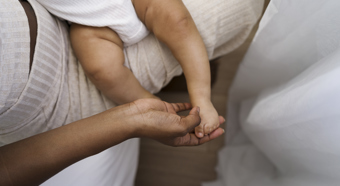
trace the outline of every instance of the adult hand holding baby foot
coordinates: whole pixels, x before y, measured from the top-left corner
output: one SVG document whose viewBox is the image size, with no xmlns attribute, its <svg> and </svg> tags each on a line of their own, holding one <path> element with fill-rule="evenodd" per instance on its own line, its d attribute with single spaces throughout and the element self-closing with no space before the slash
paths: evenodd
<svg viewBox="0 0 340 186">
<path fill-rule="evenodd" d="M 214 131 L 219 128 L 220 124 L 221 124 L 226 120 L 221 116 L 219 116 L 211 101 L 207 101 L 200 103 L 200 111 L 201 123 L 195 129 L 195 133 L 198 138 L 201 138 L 207 135 L 208 135 Z"/>
<path fill-rule="evenodd" d="M 129 118 L 136 120 L 133 122 L 137 124 L 135 136 L 140 137 L 146 137 L 154 139 L 164 144 L 172 146 L 186 146 L 199 145 L 209 141 L 223 134 L 223 129 L 218 127 L 225 120 L 221 116 L 215 129 L 208 132 L 212 134 L 208 136 L 203 136 L 199 138 L 194 134 L 194 128 L 201 123 L 200 115 L 200 108 L 196 107 L 192 108 L 191 104 L 187 103 L 169 103 L 156 99 L 142 99 L 134 102 L 131 106 L 132 113 L 139 113 L 137 114 L 131 114 L 135 117 Z M 181 116 L 177 115 L 177 112 L 184 111 L 187 110 L 191 110 L 188 116 Z"/>
</svg>

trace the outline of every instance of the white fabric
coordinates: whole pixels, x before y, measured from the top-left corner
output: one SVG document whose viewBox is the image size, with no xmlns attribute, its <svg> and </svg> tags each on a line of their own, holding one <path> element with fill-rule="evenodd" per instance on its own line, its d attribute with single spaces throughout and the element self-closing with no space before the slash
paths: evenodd
<svg viewBox="0 0 340 186">
<path fill-rule="evenodd" d="M 0 146 L 22 139 L 43 131 L 60 126 L 64 124 L 68 114 L 69 100 L 65 74 L 67 70 L 66 61 L 68 49 L 64 46 L 68 46 L 67 35 L 56 35 L 54 30 L 66 33 L 66 29 L 60 26 L 61 22 L 58 22 L 49 15 L 45 9 L 41 9 L 45 11 L 38 11 L 38 22 L 42 24 L 38 28 L 38 35 L 36 47 L 37 49 L 34 55 L 34 62 L 30 73 L 28 76 L 28 66 L 25 76 L 14 78 L 18 83 L 22 77 L 25 82 L 24 87 L 18 95 L 15 103 L 8 109 L 4 112 L 0 114 Z M 30 41 L 29 29 L 26 15 L 20 3 L 16 0 L 1 0 L 1 5 L 6 5 L 4 10 L 8 16 L 13 18 L 11 27 L 6 24 L 1 24 L 1 30 L 8 30 L 12 33 L 1 37 L 1 40 L 8 39 L 15 40 L 19 39 L 27 43 L 16 43 L 12 49 L 14 51 L 25 51 L 29 54 L 23 55 L 23 57 L 29 57 L 17 62 L 19 66 L 29 65 Z M 1 53 L 1 68 L 7 63 L 12 64 L 14 58 L 10 57 L 6 59 L 11 53 Z M 26 18 L 26 25 L 20 22 L 20 27 L 12 27 L 17 24 L 14 15 L 20 15 Z M 61 104 L 56 104 L 56 100 L 68 100 Z M 7 71 L 0 76 L 9 78 Z M 6 90 L 5 84 L 1 84 L 1 91 Z M 16 83 L 11 82 L 13 87 Z M 14 131 L 25 131 L 18 133 Z M 25 127 L 31 128 L 28 131 Z M 22 71 L 19 67 L 18 72 Z M 16 71 L 15 68 L 10 71 Z M 14 56 L 20 56 L 16 54 Z M 38 125 L 33 125 L 35 123 Z"/>
<path fill-rule="evenodd" d="M 133 186 L 135 181 L 136 167 L 137 169 L 139 151 L 138 153 L 139 146 L 138 139 L 131 139 L 121 144 L 117 145 L 102 152 L 94 156 L 89 157 L 74 164 L 70 166 L 65 169 L 42 184 L 42 186 L 111 186 Z"/>
<path fill-rule="evenodd" d="M 183 0 L 195 22 L 198 29 L 204 41 L 209 55 L 209 59 L 213 59 L 230 52 L 242 44 L 247 37 L 257 20 L 261 12 L 262 8 L 263 0 Z M 125 43 L 123 33 L 130 37 L 132 32 L 138 30 L 140 22 L 135 14 L 131 0 L 105 0 L 98 2 L 98 0 L 77 1 L 61 0 L 37 0 L 53 14 L 64 19 L 81 24 L 93 26 L 97 26 L 118 25 L 114 29 L 117 33 Z M 168 84 L 173 77 L 182 74 L 182 69 L 178 62 L 171 54 L 171 52 L 163 43 L 159 42 L 153 34 L 148 34 L 142 41 L 132 45 L 132 42 L 125 46 L 125 65 L 132 71 L 143 87 L 152 93 L 156 93 L 163 87 Z"/>
<path fill-rule="evenodd" d="M 22 7 L 18 6 L 14 6 L 12 9 L 13 2 L 1 1 L 0 12 L 1 12 L 0 21 L 0 63 L 1 67 L 0 70 L 0 82 L 1 86 L 0 93 L 0 114 L 4 113 L 9 109 L 16 103 L 24 88 L 28 80 L 29 69 L 30 51 L 30 46 L 29 31 L 27 19 L 25 12 L 21 11 Z M 2 126 L 5 128 L 11 124 L 4 123 Z M 21 50 L 16 50 L 16 46 L 21 46 Z M 11 12 L 17 12 L 14 14 Z"/>
<path fill-rule="evenodd" d="M 78 68 L 78 64 L 70 50 L 67 26 L 62 22 L 54 18 L 39 4 L 35 1 L 30 1 L 37 17 L 38 25 L 38 33 L 33 65 L 28 78 L 28 71 L 21 71 L 22 66 L 29 65 L 29 29 L 26 15 L 18 0 L 0 0 L 1 38 L 1 59 L 0 63 L 2 68 L 15 62 L 18 72 L 26 73 L 14 79 L 18 84 L 22 82 L 20 78 L 26 81 L 22 92 L 20 87 L 11 89 L 14 93 L 18 92 L 15 103 L 5 112 L 0 114 L 0 146 L 52 129 L 106 110 L 115 105 L 104 98 L 85 77 L 83 71 Z M 91 186 L 98 185 L 133 186 L 138 160 L 139 139 L 131 139 L 89 158 L 83 160 L 67 168 L 43 184 L 48 186 L 73 185 Z M 12 73 L 17 69 L 11 69 L 1 74 L 1 77 L 12 77 Z M 2 93 L 7 84 L 0 84 Z M 6 49 L 11 49 L 17 52 L 5 53 Z M 13 45 L 9 44 L 8 40 L 13 41 Z M 15 83 L 10 82 L 14 87 Z"/>
<path fill-rule="evenodd" d="M 134 8 L 131 0 L 62 0 L 36 0 L 45 7 L 48 11 L 57 16 L 68 21 L 80 24 L 89 26 L 102 27 L 109 27 L 116 32 L 124 43 L 125 47 L 136 43 L 143 39 L 149 32 L 142 22 L 138 18 Z"/>
<path fill-rule="evenodd" d="M 29 0 L 36 14 L 38 23 L 38 33 L 32 69 L 27 79 L 27 69 L 23 74 L 24 88 L 14 89 L 16 93 L 15 103 L 8 107 L 4 113 L 0 113 L 0 146 L 43 132 L 98 113 L 116 105 L 102 95 L 86 77 L 82 68 L 74 56 L 69 43 L 67 24 L 53 17 L 35 0 Z M 245 40 L 260 14 L 262 0 L 212 0 L 208 3 L 204 0 L 184 0 L 194 19 L 206 45 L 210 60 L 231 51 L 240 45 Z M 119 185 L 128 186 L 133 184 L 138 158 L 138 139 L 133 139 L 122 143 L 103 152 L 79 162 L 67 168 L 46 182 L 45 185 Z M 129 65 L 139 81 L 151 92 L 157 92 L 175 76 L 181 73 L 181 68 L 168 49 L 151 34 L 140 42 L 125 49 Z M 25 17 L 23 8 L 17 0 L 0 0 L 0 19 L 5 16 L 10 17 L 18 13 L 17 19 L 21 25 L 17 27 L 10 27 L 17 22 L 12 20 L 7 24 L 1 23 L 1 31 L 13 30 L 14 35 L 1 35 L 1 42 L 6 38 L 14 39 L 19 37 L 24 43 L 14 44 L 13 50 L 22 52 L 27 58 L 22 61 L 15 57 L 17 53 L 5 53 L 1 50 L 1 69 L 3 63 L 12 63 L 16 62 L 28 66 L 29 53 L 28 46 L 29 42 L 28 25 L 21 17 Z M 1 89 L 7 86 L 0 84 Z M 0 48 L 7 45 L 1 43 Z M 8 54 L 9 58 L 2 58 Z"/>
<path fill-rule="evenodd" d="M 340 1 L 334 0 L 311 1 L 307 0 L 272 0 L 261 22 L 256 36 L 240 67 L 230 93 L 226 146 L 219 152 L 218 174 L 219 180 L 203 186 L 340 186 L 340 93 L 340 23 L 340 13 L 339 15 Z"/>
<path fill-rule="evenodd" d="M 193 19 L 204 41 L 208 54 L 209 59 L 214 59 L 232 51 L 242 44 L 248 36 L 254 25 L 257 21 L 261 13 L 263 5 L 263 0 L 183 0 Z M 156 93 L 163 87 L 168 84 L 173 77 L 181 74 L 182 70 L 180 65 L 165 45 L 157 40 L 153 34 L 150 34 L 140 42 L 134 45 L 125 48 L 127 59 L 124 64 L 128 66 L 144 88 L 152 93 Z"/>
</svg>

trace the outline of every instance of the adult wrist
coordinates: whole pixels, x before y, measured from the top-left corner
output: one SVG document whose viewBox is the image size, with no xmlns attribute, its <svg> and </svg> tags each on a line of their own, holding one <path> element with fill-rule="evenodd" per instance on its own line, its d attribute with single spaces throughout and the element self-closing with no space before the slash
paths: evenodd
<svg viewBox="0 0 340 186">
<path fill-rule="evenodd" d="M 131 102 L 114 108 L 112 109 L 119 109 L 119 110 L 115 112 L 116 117 L 116 121 L 120 122 L 123 128 L 123 130 L 126 134 L 127 135 L 127 139 L 139 137 L 142 137 L 140 133 L 142 126 L 142 124 L 143 118 L 139 109 L 135 102 Z"/>
<path fill-rule="evenodd" d="M 130 103 L 122 105 L 110 109 L 97 115 L 93 118 L 96 123 L 100 123 L 98 127 L 101 127 L 99 134 L 106 135 L 102 137 L 109 139 L 108 140 L 109 146 L 112 146 L 129 139 L 136 137 L 136 123 L 134 119 L 134 113 L 131 112 Z"/>
</svg>

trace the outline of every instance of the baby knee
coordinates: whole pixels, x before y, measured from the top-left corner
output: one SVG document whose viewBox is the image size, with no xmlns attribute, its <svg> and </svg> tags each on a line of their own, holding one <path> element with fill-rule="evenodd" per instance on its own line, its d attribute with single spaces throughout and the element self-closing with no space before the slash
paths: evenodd
<svg viewBox="0 0 340 186">
<path fill-rule="evenodd" d="M 90 68 L 88 68 L 84 71 L 86 71 L 86 75 L 92 80 L 98 82 L 107 83 L 111 85 L 113 85 L 120 81 L 120 76 L 121 78 L 120 72 L 124 66 L 120 67 L 116 65 L 109 66 L 98 64 L 96 65 L 94 65 Z"/>
</svg>

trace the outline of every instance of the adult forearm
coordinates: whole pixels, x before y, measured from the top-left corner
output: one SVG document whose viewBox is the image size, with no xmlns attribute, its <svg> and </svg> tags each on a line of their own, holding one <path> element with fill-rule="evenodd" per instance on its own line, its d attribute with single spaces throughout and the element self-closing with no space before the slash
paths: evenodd
<svg viewBox="0 0 340 186">
<path fill-rule="evenodd" d="M 192 132 L 196 126 L 200 123 L 199 111 L 198 107 L 193 108 L 187 117 L 181 117 L 175 113 L 190 109 L 191 105 L 187 103 L 174 103 L 170 104 L 157 99 L 142 99 L 109 110 L 102 113 L 29 138 L 10 144 L 6 146 L 0 147 L 0 185 L 37 185 L 49 178 L 68 166 L 82 159 L 100 152 L 127 139 L 135 137 L 146 137 L 154 139 L 171 146 L 190 146 L 202 144 L 219 136 L 224 132 L 221 128 L 216 130 L 208 136 L 198 139 Z M 219 124 L 223 122 L 222 116 Z"/>
<path fill-rule="evenodd" d="M 2 178 L 0 180 L 0 185 L 37 185 L 41 183 L 65 168 L 70 165 L 82 159 L 100 152 L 125 140 L 131 137 L 131 133 L 130 128 L 120 121 L 125 112 L 118 108 L 118 107 L 92 117 L 72 123 L 62 127 L 34 136 L 0 148 L 0 154 L 1 158 L 0 165 L 0 174 Z"/>
</svg>

